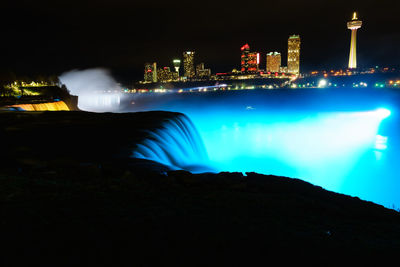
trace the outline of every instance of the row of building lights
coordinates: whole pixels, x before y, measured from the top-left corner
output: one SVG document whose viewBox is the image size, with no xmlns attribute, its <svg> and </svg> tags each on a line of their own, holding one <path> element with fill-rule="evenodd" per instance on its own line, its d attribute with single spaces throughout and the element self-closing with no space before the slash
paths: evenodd
<svg viewBox="0 0 400 267">
<path fill-rule="evenodd" d="M 296 75 L 300 75 L 300 48 L 301 40 L 299 35 L 291 35 L 288 40 L 288 49 L 287 66 L 281 66 L 282 59 L 280 53 L 276 52 L 270 52 L 266 54 L 266 72 L 273 73 L 288 73 Z M 259 67 L 260 59 L 260 53 L 256 52 L 250 52 L 250 46 L 247 44 L 241 47 L 242 54 L 241 57 L 241 73 L 253 73 L 262 72 Z"/>
<path fill-rule="evenodd" d="M 149 63 L 145 63 L 144 78 L 144 83 L 159 82 L 182 81 L 196 79 L 208 79 L 211 75 L 211 69 L 205 68 L 205 64 L 203 63 L 198 64 L 195 69 L 194 63 L 194 59 L 195 51 L 185 51 L 183 54 L 183 63 L 184 71 L 183 76 L 180 75 L 181 59 L 174 59 L 172 62 L 175 69 L 171 71 L 170 67 L 157 68 L 157 62 Z"/>
<path fill-rule="evenodd" d="M 183 54 L 183 76 L 180 75 L 181 59 L 173 59 L 173 64 L 174 68 L 173 72 L 169 67 L 158 68 L 156 62 L 145 64 L 144 77 L 144 83 L 159 82 L 181 81 L 194 80 L 207 80 L 211 78 L 211 71 L 209 68 L 205 68 L 204 63 L 200 63 L 195 67 L 195 51 L 185 51 Z M 288 40 L 288 51 L 287 66 L 281 66 L 281 54 L 277 52 L 271 52 L 267 54 L 267 62 L 265 71 L 270 74 L 287 73 L 298 76 L 300 73 L 300 35 L 291 35 Z M 260 69 L 260 53 L 256 52 L 251 52 L 248 44 L 241 47 L 241 67 L 240 71 L 234 70 L 230 73 L 219 73 L 215 75 L 214 79 L 218 79 L 218 77 L 227 76 L 232 78 L 236 77 L 237 79 L 254 78 L 254 74 L 263 74 L 264 71 Z M 270 77 L 275 77 L 279 75 L 273 75 Z"/>
</svg>

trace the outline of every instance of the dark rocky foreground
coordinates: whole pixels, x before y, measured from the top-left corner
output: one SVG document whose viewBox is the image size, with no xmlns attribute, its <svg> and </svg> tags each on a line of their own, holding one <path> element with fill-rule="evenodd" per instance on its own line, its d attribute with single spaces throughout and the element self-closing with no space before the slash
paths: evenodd
<svg viewBox="0 0 400 267">
<path fill-rule="evenodd" d="M 348 196 L 331 192 L 297 179 L 248 173 L 246 177 L 239 173 L 194 174 L 184 171 L 171 171 L 166 167 L 153 162 L 129 159 L 129 150 L 144 136 L 143 129 L 152 129 L 174 113 L 157 112 L 126 114 L 96 114 L 80 112 L 60 112 L 30 113 L 5 112 L 0 114 L 1 135 L 2 141 L 0 181 L 0 232 L 2 247 L 0 261 L 7 263 L 25 263 L 57 266 L 64 263 L 71 265 L 96 265 L 105 263 L 116 266 L 126 263 L 136 266 L 175 264 L 179 266 L 212 265 L 230 265 L 247 266 L 272 264 L 272 258 L 278 258 L 280 262 L 324 259 L 320 265 L 337 261 L 337 265 L 351 261 L 358 263 L 379 253 L 386 255 L 380 262 L 391 257 L 396 258 L 400 247 L 400 213 L 376 204 Z"/>
</svg>

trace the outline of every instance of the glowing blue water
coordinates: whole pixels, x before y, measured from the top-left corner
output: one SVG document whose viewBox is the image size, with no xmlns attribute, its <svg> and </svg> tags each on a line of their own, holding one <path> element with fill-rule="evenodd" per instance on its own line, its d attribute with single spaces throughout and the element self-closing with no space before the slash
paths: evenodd
<svg viewBox="0 0 400 267">
<path fill-rule="evenodd" d="M 136 95 L 127 110 L 164 110 L 181 112 L 189 116 L 197 127 L 207 150 L 212 167 L 219 171 L 239 171 L 244 172 L 255 171 L 261 173 L 300 178 L 330 190 L 360 197 L 389 207 L 393 205 L 400 206 L 400 197 L 397 193 L 400 185 L 397 175 L 398 169 L 396 159 L 400 152 L 397 140 L 397 127 L 384 127 L 388 120 L 392 125 L 395 114 L 384 120 L 387 111 L 376 109 L 383 106 L 396 107 L 398 96 L 380 92 L 349 92 L 329 93 L 317 91 L 302 91 L 298 92 L 286 91 L 241 91 L 237 92 L 190 93 L 167 95 Z M 184 161 L 180 166 L 191 165 L 189 157 L 170 148 L 165 144 L 162 150 L 168 151 Z M 169 140 L 159 136 L 156 140 Z M 389 144 L 377 144 L 383 140 Z M 378 133 L 383 137 L 377 140 Z M 169 164 L 176 165 L 176 161 Z"/>
<path fill-rule="evenodd" d="M 133 153 L 132 157 L 145 159 L 155 161 L 171 167 L 173 169 L 184 169 L 195 173 L 207 170 L 211 170 L 209 166 L 209 162 L 206 150 L 203 142 L 199 134 L 191 121 L 184 115 L 180 115 L 180 116 L 166 120 L 161 126 L 160 128 L 153 130 L 147 132 L 147 138 L 141 143 L 137 145 L 137 147 Z"/>
</svg>

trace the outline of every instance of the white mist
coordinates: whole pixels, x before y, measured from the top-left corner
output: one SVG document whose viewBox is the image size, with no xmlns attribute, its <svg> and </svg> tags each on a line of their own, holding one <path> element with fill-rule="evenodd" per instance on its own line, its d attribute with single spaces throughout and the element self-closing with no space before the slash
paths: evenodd
<svg viewBox="0 0 400 267">
<path fill-rule="evenodd" d="M 76 70 L 68 71 L 59 76 L 60 82 L 65 85 L 70 92 L 70 94 L 78 96 L 78 106 L 81 110 L 97 112 L 108 112 L 117 111 L 120 103 L 121 89 L 118 83 L 113 78 L 108 70 L 101 68 L 94 68 L 96 69 Z"/>
</svg>

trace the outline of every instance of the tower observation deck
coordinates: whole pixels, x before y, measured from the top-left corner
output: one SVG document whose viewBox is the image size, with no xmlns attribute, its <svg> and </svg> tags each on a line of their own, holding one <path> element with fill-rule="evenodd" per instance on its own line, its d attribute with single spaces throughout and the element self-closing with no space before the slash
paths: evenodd
<svg viewBox="0 0 400 267">
<path fill-rule="evenodd" d="M 356 48 L 357 44 L 357 31 L 362 25 L 362 21 L 358 20 L 357 14 L 358 13 L 354 12 L 352 20 L 347 23 L 347 28 L 351 30 L 352 31 L 351 36 L 350 52 L 349 59 L 348 69 L 353 69 L 357 68 Z"/>
</svg>

